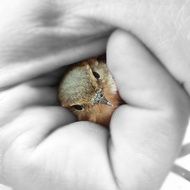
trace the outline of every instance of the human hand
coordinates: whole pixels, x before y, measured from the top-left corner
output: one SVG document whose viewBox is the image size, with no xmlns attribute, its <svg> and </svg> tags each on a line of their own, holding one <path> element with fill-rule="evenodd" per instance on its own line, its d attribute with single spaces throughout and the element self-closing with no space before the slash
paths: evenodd
<svg viewBox="0 0 190 190">
<path fill-rule="evenodd" d="M 0 88 L 17 84 L 53 70 L 67 64 L 75 62 L 90 56 L 94 56 L 105 51 L 107 37 L 113 29 L 110 25 L 102 24 L 90 19 L 83 18 L 80 14 L 84 10 L 88 9 L 88 3 L 80 0 L 71 0 L 57 1 L 41 0 L 40 2 L 37 0 L 31 1 L 29 0 L 1 1 L 0 12 L 1 15 L 0 20 L 0 56 L 1 60 L 0 65 L 1 68 L 0 73 L 1 79 L 0 84 Z M 91 2 L 96 2 L 95 0 Z"/>
<path fill-rule="evenodd" d="M 138 1 L 120 0 L 122 1 L 106 0 L 99 1 L 95 0 L 90 1 L 72 0 L 56 1 L 42 0 L 43 1 L 18 0 L 14 1 L 9 0 L 1 2 L 1 8 L 0 6 L 2 16 L 0 22 L 1 32 L 0 47 L 1 67 L 5 68 L 0 72 L 1 76 L 0 87 L 13 84 L 47 72 L 64 65 L 92 56 L 102 53 L 105 49 L 107 37 L 114 28 L 121 28 L 137 36 L 137 38 L 143 42 L 175 78 L 183 85 L 190 95 L 189 73 L 190 71 L 189 56 L 190 47 L 189 36 L 190 32 L 189 23 L 190 4 L 189 0 L 176 0 L 156 1 L 148 0 Z M 7 76 L 7 71 L 11 72 L 12 80 Z"/>
<path fill-rule="evenodd" d="M 2 182 L 12 186 L 15 189 L 40 189 L 103 189 L 146 189 L 157 189 L 161 184 L 178 152 L 183 134 L 187 123 L 189 111 L 189 101 L 184 91 L 177 83 L 142 46 L 134 38 L 120 31 L 116 31 L 111 37 L 109 41 L 107 53 L 108 57 L 108 65 L 113 73 L 119 88 L 122 98 L 129 104 L 120 107 L 114 114 L 111 123 L 109 136 L 108 131 L 92 123 L 84 122 L 74 122 L 74 118 L 67 111 L 56 105 L 56 98 L 55 89 L 51 87 L 56 77 L 32 80 L 5 91 L 1 95 L 1 108 L 10 109 L 16 109 L 17 112 L 10 110 L 7 112 L 13 117 L 9 117 L 12 121 L 8 121 L 1 129 L 0 133 L 1 165 L 1 178 Z"/>
<path fill-rule="evenodd" d="M 167 0 L 163 1 L 159 0 L 141 0 L 143 1 L 133 0 L 134 1 L 126 0 L 117 1 L 111 0 L 106 1 L 107 5 L 110 4 L 108 9 L 105 5 L 105 1 L 100 1 L 98 5 L 99 9 L 96 10 L 92 17 L 110 24 L 113 26 L 124 29 L 124 30 L 128 31 L 134 35 L 158 58 L 160 62 L 170 73 L 178 82 L 182 84 L 190 96 L 190 77 L 189 79 L 190 67 L 189 61 L 190 59 L 190 23 L 190 1 L 188 0 Z"/>
<path fill-rule="evenodd" d="M 116 79 L 122 98 L 130 105 L 119 108 L 114 115 L 111 124 L 110 138 L 107 131 L 96 125 L 85 122 L 80 122 L 71 124 L 65 127 L 60 127 L 74 121 L 74 118 L 65 110 L 57 106 L 56 96 L 54 87 L 48 87 L 48 82 L 52 83 L 53 79 L 48 76 L 47 80 L 36 80 L 25 81 L 26 78 L 20 80 L 21 84 L 8 89 L 1 93 L 1 107 L 4 112 L 1 116 L 2 127 L 1 130 L 1 151 L 2 169 L 0 169 L 3 182 L 8 184 L 20 190 L 25 189 L 88 189 L 93 187 L 95 189 L 132 189 L 150 189 L 157 188 L 167 173 L 172 162 L 177 153 L 184 131 L 189 112 L 188 107 L 189 105 L 188 98 L 179 85 L 138 42 L 127 34 L 122 32 L 116 32 L 111 36 L 108 46 L 108 65 Z M 32 68 L 30 78 L 39 70 Z M 72 62 L 72 59 L 62 62 L 62 65 Z M 46 72 L 53 68 L 45 64 L 47 69 Z M 77 59 L 83 56 L 79 53 Z M 157 138 L 156 145 L 154 139 Z M 183 115 L 180 113 L 183 109 Z M 36 60 L 40 60 L 37 56 Z"/>
</svg>

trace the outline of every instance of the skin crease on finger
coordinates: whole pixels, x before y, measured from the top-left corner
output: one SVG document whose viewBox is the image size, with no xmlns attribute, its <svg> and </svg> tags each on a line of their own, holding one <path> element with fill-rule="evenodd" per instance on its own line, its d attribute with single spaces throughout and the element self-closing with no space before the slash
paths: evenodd
<svg viewBox="0 0 190 190">
<path fill-rule="evenodd" d="M 25 128 L 28 124 L 33 123 L 29 126 L 30 130 L 35 128 L 36 130 L 32 130 L 25 135 L 22 135 L 14 142 L 12 148 L 10 147 L 9 151 L 7 151 L 5 162 L 4 172 L 6 170 L 7 172 L 3 173 L 6 174 L 7 181 L 9 181 L 9 183 L 18 187 L 19 185 L 20 187 L 25 185 L 26 187 L 31 183 L 31 178 L 36 180 L 32 180 L 33 183 L 35 181 L 36 183 L 31 184 L 30 188 L 36 190 L 37 188 L 33 187 L 39 185 L 38 190 L 40 185 L 44 187 L 47 186 L 47 178 L 49 183 L 52 183 L 51 189 L 54 189 L 53 185 L 56 185 L 59 182 L 59 179 L 63 179 L 63 177 L 71 176 L 67 178 L 68 186 L 73 184 L 69 184 L 70 179 L 82 179 L 77 177 L 81 176 L 81 170 L 83 171 L 82 175 L 84 177 L 83 180 L 76 180 L 78 185 L 81 187 L 83 185 L 89 189 L 88 186 L 85 186 L 87 181 L 89 182 L 88 185 L 90 184 L 97 189 L 95 185 L 97 185 L 98 181 L 101 188 L 102 180 L 107 186 L 113 178 L 107 175 L 107 171 L 109 174 L 113 171 L 110 171 L 110 167 L 108 160 L 110 157 L 107 157 L 107 142 L 105 142 L 107 140 L 107 134 L 94 125 L 91 125 L 89 123 L 85 123 L 83 126 L 83 123 L 74 123 L 69 130 L 69 128 L 60 129 L 56 133 L 53 133 L 52 137 L 50 134 L 47 141 L 43 141 L 45 137 L 48 136 L 47 133 L 50 133 L 62 124 L 58 122 L 58 126 L 55 127 L 54 125 L 47 127 L 45 124 L 43 127 L 40 127 L 40 124 L 44 124 L 44 121 L 47 121 L 47 124 L 49 120 L 52 122 L 52 120 L 58 121 L 61 118 L 61 116 L 57 118 L 55 113 L 58 113 L 61 115 L 60 109 L 58 112 L 54 111 L 58 109 L 53 108 L 48 110 L 47 107 L 42 107 L 42 109 L 34 109 L 34 112 L 25 112 L 20 119 L 16 121 L 17 123 L 14 123 L 14 131 L 13 126 L 10 125 L 9 130 L 6 130 L 7 125 L 1 131 L 4 131 L 4 134 L 7 134 L 3 140 L 6 142 L 10 140 L 10 133 L 12 138 L 15 138 L 15 135 L 18 135 L 20 131 L 21 133 L 27 129 Z M 99 43 L 94 46 L 90 46 L 90 50 L 88 50 L 89 46 L 79 50 L 80 46 L 77 46 L 77 57 L 74 54 L 75 58 L 72 58 L 73 55 L 73 51 L 76 53 L 76 49 L 73 50 L 72 48 L 69 51 L 63 51 L 61 54 L 64 54 L 65 57 L 60 57 L 59 64 L 55 65 L 51 63 L 55 63 L 58 59 L 55 58 L 53 55 L 53 58 L 50 62 L 47 62 L 48 59 L 38 60 L 38 56 L 35 57 L 28 64 L 33 65 L 28 70 L 23 68 L 26 68 L 27 65 L 26 62 L 19 61 L 19 55 L 15 61 L 15 62 L 6 62 L 5 55 L 12 55 L 14 59 L 14 51 L 18 49 L 18 51 L 23 52 L 21 50 L 24 50 L 17 47 L 25 42 L 26 44 L 23 46 L 24 48 L 27 47 L 30 55 L 31 47 L 26 42 L 29 42 L 27 40 L 19 44 L 19 38 L 17 43 L 14 43 L 14 38 L 17 39 L 18 35 L 23 36 L 18 32 L 20 28 L 16 28 L 17 30 L 11 30 L 11 32 L 17 31 L 17 35 L 6 35 L 9 34 L 9 30 L 6 30 L 8 28 L 4 27 L 6 29 L 2 32 L 0 36 L 8 37 L 3 39 L 1 38 L 1 48 L 0 48 L 2 56 L 0 56 L 4 67 L 8 64 L 10 69 L 12 69 L 11 65 L 18 64 L 18 68 L 9 72 L 8 68 L 7 70 L 2 69 L 1 71 L 7 71 L 2 73 L 6 73 L 0 76 L 4 76 L 4 80 L 6 78 L 7 83 L 3 81 L 1 86 L 5 86 L 9 84 L 15 84 L 14 81 L 25 82 L 26 79 L 33 78 L 37 74 L 40 75 L 41 73 L 47 72 L 47 70 L 51 70 L 59 65 L 65 65 L 74 61 L 74 60 L 85 58 L 85 56 L 90 56 L 99 52 L 100 52 L 98 48 L 101 47 L 101 52 L 104 49 L 106 41 L 103 42 L 104 45 L 99 45 L 103 43 Z M 173 53 L 172 57 L 171 54 L 168 54 L 168 51 L 165 51 L 166 48 L 158 49 L 156 45 L 160 44 L 160 41 L 158 40 L 157 36 L 162 37 L 161 33 L 163 32 L 163 30 L 156 30 L 158 27 L 154 28 L 153 25 L 150 26 L 150 32 L 148 32 L 148 28 L 145 21 L 140 25 L 141 21 L 138 22 L 134 22 L 133 27 L 126 21 L 126 18 L 131 18 L 126 12 L 127 12 L 125 8 L 125 16 L 123 16 L 122 11 L 125 6 L 122 7 L 121 11 L 115 11 L 119 8 L 117 3 L 114 3 L 114 9 L 112 8 L 111 14 L 115 16 L 110 16 L 110 14 L 106 14 L 109 11 L 109 8 L 104 9 L 109 6 L 102 6 L 103 10 L 101 9 L 101 6 L 97 6 L 97 14 L 92 16 L 102 21 L 107 20 L 107 22 L 119 27 L 128 30 L 129 28 L 131 26 L 131 31 L 136 31 L 134 33 L 151 47 L 152 50 L 163 60 L 163 64 L 166 64 L 166 68 L 169 63 L 176 63 L 172 65 L 173 69 L 176 64 L 179 65 L 175 62 L 176 55 L 178 56 L 181 51 L 177 52 L 176 48 L 178 43 L 174 43 L 174 46 L 172 46 Z M 168 96 L 169 105 L 167 108 L 169 108 L 169 112 L 167 111 L 163 113 L 166 113 L 172 117 L 172 123 L 174 121 L 174 126 L 179 123 L 179 126 L 182 126 L 182 131 L 179 128 L 175 128 L 177 132 L 176 137 L 173 137 L 172 134 L 169 133 L 172 140 L 176 138 L 179 139 L 176 141 L 176 147 L 179 147 L 179 142 L 184 130 L 187 117 L 186 115 L 188 111 L 184 108 L 189 105 L 188 103 L 186 95 L 184 95 L 184 92 L 180 92 L 179 86 L 174 88 L 175 90 L 178 89 L 176 94 L 172 92 L 176 92 L 176 91 L 170 91 L 170 96 Z M 114 155 L 114 150 L 120 159 L 119 165 L 115 165 L 116 169 L 118 173 L 117 178 L 119 175 L 119 184 L 123 185 L 126 181 L 126 176 L 123 181 L 122 177 L 126 175 L 126 173 L 120 173 L 118 171 L 125 168 L 122 163 L 127 160 L 126 157 L 128 158 L 128 163 L 125 166 L 129 166 L 131 168 L 132 164 L 130 164 L 132 162 L 134 164 L 128 155 L 124 157 L 121 150 L 126 150 L 124 153 L 129 153 L 131 150 L 129 146 L 128 149 L 125 149 L 125 138 L 116 138 L 120 131 L 116 131 L 117 127 L 113 127 L 115 122 L 115 125 L 121 124 L 119 129 L 122 129 L 122 126 L 124 126 L 124 121 L 126 118 L 125 115 L 130 115 L 131 112 L 122 115 L 122 114 L 118 114 L 118 116 L 123 116 L 123 119 L 120 122 L 119 117 L 117 121 L 114 118 L 112 126 L 112 130 L 115 130 L 113 134 L 115 134 L 114 141 L 110 143 L 111 144 L 114 143 L 114 147 L 112 148 L 112 153 Z M 90 23 L 90 13 L 92 9 L 90 9 L 91 7 L 94 7 L 94 4 L 92 3 L 93 6 L 89 6 L 89 9 L 86 9 L 85 5 L 81 12 L 79 12 L 77 10 L 80 10 L 80 6 L 75 6 L 79 8 L 73 9 L 77 17 L 77 14 L 82 17 L 84 20 L 85 16 L 89 16 L 86 23 Z M 36 140 L 36 137 L 39 137 L 39 141 L 44 143 L 40 143 L 40 145 L 36 151 L 33 151 L 33 155 L 31 159 L 31 147 L 34 147 L 31 145 L 33 143 L 33 139 Z M 62 156 L 64 156 L 66 152 L 63 152 L 63 145 L 66 150 L 68 148 L 68 144 L 72 151 L 70 155 L 75 155 L 68 158 L 73 158 L 69 160 L 65 159 L 65 162 L 63 161 Z M 146 145 L 155 145 L 155 139 L 157 144 L 158 144 L 159 135 L 159 130 L 156 130 L 157 133 L 154 132 L 154 135 L 151 135 L 151 133 L 148 133 L 149 135 L 155 138 L 150 138 L 152 141 Z M 120 132 L 123 132 L 123 134 L 128 134 L 129 139 L 135 136 L 137 137 L 136 139 L 140 140 L 138 142 L 143 142 L 143 140 L 140 138 L 142 136 L 138 135 L 139 133 L 134 133 L 135 131 L 124 132 L 122 130 Z M 134 183 L 131 185 L 133 188 L 127 188 L 130 189 L 135 189 L 135 181 L 132 174 L 134 171 L 134 168 L 130 169 L 130 174 L 127 174 L 128 177 L 133 180 L 127 180 Z M 6 44 L 6 40 L 10 38 L 13 39 L 8 41 L 12 44 L 6 49 L 2 47 L 2 44 Z M 98 172 L 98 176 L 96 172 L 89 171 L 88 168 L 95 168 L 95 169 L 100 167 L 101 172 Z M 66 173 L 63 174 L 63 170 L 59 170 L 64 162 L 67 167 Z M 160 180 L 159 178 L 161 174 L 157 175 L 159 177 L 155 179 L 155 176 L 151 178 L 151 174 L 154 175 L 155 172 L 151 173 L 150 176 L 151 179 L 157 180 L 157 183 L 160 184 Z M 181 62 L 185 69 L 184 76 L 186 76 L 186 72 L 188 72 L 188 67 L 186 67 L 186 61 Z M 23 24 L 19 21 L 19 19 L 15 22 L 14 17 L 14 13 L 11 19 L 13 19 L 13 22 L 8 23 L 8 25 L 12 25 L 10 23 Z M 111 69 L 115 75 L 120 72 L 117 72 L 116 67 L 112 67 Z M 125 106 L 118 110 L 117 113 L 124 113 Z M 52 172 L 55 171 L 53 169 L 56 169 L 56 174 L 61 174 L 53 181 L 53 177 L 57 176 Z M 174 76 L 179 76 L 175 74 L 179 71 L 178 65 L 174 74 L 173 72 L 170 73 Z M 155 121 L 159 123 L 157 117 L 150 121 L 152 122 L 151 128 Z M 143 133 L 143 127 L 137 128 L 137 125 L 134 123 L 134 129 L 135 127 Z M 144 121 L 143 118 L 138 118 L 140 121 L 143 121 L 142 124 L 148 126 L 147 123 Z M 88 150 L 90 151 L 89 157 L 92 156 L 91 160 L 86 158 Z M 76 24 L 78 23 L 78 27 L 74 29 L 81 28 L 81 22 L 76 22 Z M 41 47 L 43 50 L 44 46 L 40 42 L 37 49 Z M 132 12 L 135 12 L 131 3 L 131 9 L 127 9 L 131 11 L 130 15 Z M 76 154 L 74 151 L 77 144 L 77 149 L 80 154 Z M 35 124 L 30 121 L 37 119 L 36 123 L 39 123 L 35 126 Z M 136 165 L 140 167 L 141 162 L 138 162 L 138 159 L 136 161 Z M 91 177 L 89 181 L 87 180 L 87 177 L 91 176 L 92 172 L 95 175 Z M 55 152 L 58 152 L 60 157 L 56 159 L 56 155 Z M 77 167 L 75 164 L 82 160 L 82 165 L 78 164 Z M 143 183 L 143 180 L 140 180 L 138 185 L 141 185 L 141 181 L 143 185 L 147 185 Z M 169 31 L 172 31 L 170 26 L 167 25 L 166 30 L 169 28 Z M 80 132 L 80 129 L 84 131 L 80 133 L 80 136 L 77 136 L 78 132 Z M 85 166 L 86 170 L 86 174 L 81 166 Z M 12 10 L 16 10 L 14 8 L 15 3 L 12 4 Z M 116 155 L 113 159 L 116 160 L 115 163 L 118 163 Z M 69 170 L 70 163 L 73 167 L 72 168 L 73 170 Z M 91 126 L 92 128 L 85 129 L 85 126 Z M 99 5 L 103 2 L 105 3 L 106 1 L 98 1 Z M 120 87 L 122 92 L 122 89 L 125 89 L 121 87 L 124 85 L 120 83 Z M 184 102 L 181 101 L 181 97 L 185 97 Z M 76 2 L 76 5 L 79 1 L 70 1 L 71 6 L 72 2 Z M 135 117 L 136 114 L 131 114 L 131 118 Z M 37 43 L 40 36 L 37 35 L 39 37 L 35 38 Z M 99 162 L 96 161 L 97 156 L 99 155 Z M 72 47 L 75 47 L 76 44 L 72 42 Z M 173 3 L 177 1 L 166 1 L 170 3 Z M 167 10 L 167 6 L 163 6 L 164 8 L 163 10 Z M 32 36 L 33 33 L 28 33 L 28 36 Z M 36 176 L 30 176 L 33 174 L 40 174 Z M 20 31 L 25 31 L 21 34 L 26 35 L 25 30 Z M 177 80 L 180 79 L 181 82 L 181 77 L 176 77 Z M 31 113 L 33 113 L 34 118 L 31 118 Z M 120 18 L 118 14 L 118 17 L 113 12 L 117 14 L 120 13 Z M 181 118 L 181 110 L 184 118 Z M 86 138 L 88 139 L 89 144 L 85 141 Z M 23 125 L 23 121 L 25 121 L 26 126 Z M 55 1 L 61 4 L 62 1 Z M 146 121 L 148 121 L 148 114 L 147 114 Z M 166 154 L 163 154 L 162 157 L 169 152 L 165 151 Z M 14 1 L 22 3 L 24 1 Z M 177 2 L 183 4 L 184 1 Z M 168 90 L 172 90 L 170 88 L 164 88 Z M 169 127 L 169 129 L 174 129 L 173 127 Z M 164 175 L 161 178 L 165 176 L 165 169 L 164 170 Z M 113 189 L 106 186 L 107 189 Z M 150 113 L 149 110 L 148 112 L 143 112 L 143 113 Z M 168 165 L 170 165 L 173 162 L 171 161 Z M 29 189 L 29 188 L 23 188 L 24 190 Z M 163 20 L 167 20 L 165 16 Z M 121 23 L 122 20 L 126 24 Z M 187 45 L 188 42 L 185 43 L 184 46 Z M 164 94 L 160 93 L 160 97 Z M 141 175 L 137 172 L 137 176 Z M 166 47 L 169 47 L 166 42 Z M 176 60 L 179 61 L 179 56 Z M 166 92 L 162 89 L 161 92 Z M 63 135 L 66 138 L 62 139 Z M 164 149 L 167 144 L 164 144 Z M 164 165 L 162 164 L 159 165 L 160 167 Z M 47 48 L 47 55 L 49 49 Z M 149 132 L 148 129 L 144 131 Z M 87 138 L 89 136 L 94 138 Z M 121 139 L 122 141 L 118 141 L 118 139 Z M 142 26 L 141 30 L 138 29 Z M 136 77 L 139 78 L 140 74 Z M 91 1 L 91 2 L 97 2 L 97 1 Z M 110 1 L 111 5 L 113 1 Z M 2 7 L 7 10 L 6 7 Z M 87 15 L 85 11 L 89 13 Z M 89 35 L 90 32 L 86 32 Z M 183 49 L 186 49 L 182 45 Z M 130 55 L 126 59 L 129 59 Z M 64 60 L 61 62 L 61 58 Z M 110 63 L 110 69 L 112 64 Z M 146 76 L 150 76 L 147 73 Z M 119 81 L 119 77 L 116 78 Z M 130 81 L 136 81 L 136 80 L 130 80 Z M 148 79 L 147 81 L 153 81 Z M 18 102 L 14 102 L 16 105 Z M 160 124 L 164 126 L 162 122 Z M 164 128 L 161 134 L 163 134 Z M 29 145 L 29 151 L 27 151 Z M 13 26 L 15 29 L 16 25 Z M 71 174 L 73 171 L 74 175 Z M 52 181 L 49 180 L 51 177 Z M 26 3 L 30 1 L 25 1 Z M 126 5 L 129 6 L 130 3 Z M 75 22 L 73 21 L 73 26 Z M 85 37 L 85 32 L 83 33 Z M 162 84 L 167 84 L 167 82 Z M 22 97 L 22 92 L 20 98 Z M 11 105 L 6 105 L 11 107 Z M 140 110 L 142 110 L 142 105 Z M 128 123 L 129 126 L 131 122 Z M 146 141 L 144 141 L 144 146 Z M 21 188 L 16 188 L 21 190 Z M 147 190 L 148 188 L 143 188 Z M 64 24 L 61 26 L 64 27 Z M 95 41 L 92 42 L 95 44 Z M 114 51 L 117 53 L 117 50 Z M 66 54 L 69 52 L 69 55 Z M 122 54 L 125 56 L 125 53 Z M 177 136 L 180 134 L 180 137 Z M 17 165 L 14 165 L 15 162 Z M 168 171 L 170 170 L 167 167 Z M 145 170 L 148 173 L 150 172 Z M 124 20 L 121 18 L 125 18 Z M 87 51 L 87 53 L 83 53 Z M 155 103 L 159 103 L 154 101 Z M 44 108 L 46 111 L 44 112 Z M 170 121 L 167 117 L 168 121 Z M 62 129 L 64 133 L 62 133 Z M 75 135 L 73 135 L 75 131 Z M 96 144 L 96 142 L 100 142 Z M 0 144 L 2 146 L 3 143 Z M 91 147 L 87 145 L 91 145 Z M 172 153 L 172 155 L 176 153 Z M 156 159 L 159 163 L 161 163 Z M 18 176 L 16 171 L 18 172 Z M 67 37 L 65 36 L 62 38 Z M 40 65 L 41 62 L 42 66 Z M 10 76 L 9 74 L 12 73 Z M 94 14 L 94 12 L 91 13 Z M 26 17 L 23 17 L 25 19 Z M 12 49 L 10 48 L 12 46 Z M 35 53 L 33 55 L 36 55 Z M 22 75 L 24 73 L 25 75 Z M 121 75 L 123 77 L 124 75 Z M 140 116 L 141 114 L 138 114 Z M 165 128 L 167 128 L 168 125 Z M 94 149 L 91 148 L 94 147 Z M 38 162 L 40 160 L 40 163 Z M 157 169 L 154 168 L 157 171 Z M 50 174 L 50 176 L 47 175 Z M 129 186 L 129 184 L 126 185 Z"/>
</svg>

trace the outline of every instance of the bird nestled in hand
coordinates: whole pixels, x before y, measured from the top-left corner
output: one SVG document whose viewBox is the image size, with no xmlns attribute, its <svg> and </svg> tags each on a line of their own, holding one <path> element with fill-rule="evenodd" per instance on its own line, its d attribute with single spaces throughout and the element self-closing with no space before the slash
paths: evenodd
<svg viewBox="0 0 190 190">
<path fill-rule="evenodd" d="M 78 120 L 85 120 L 94 122 L 100 124 L 104 126 L 109 126 L 110 121 L 113 111 L 123 102 L 119 95 L 114 79 L 109 71 L 107 66 L 105 57 L 101 57 L 97 58 L 92 58 L 70 66 L 61 81 L 59 88 L 59 99 L 62 106 L 69 109 L 71 111 L 77 116 Z"/>
</svg>

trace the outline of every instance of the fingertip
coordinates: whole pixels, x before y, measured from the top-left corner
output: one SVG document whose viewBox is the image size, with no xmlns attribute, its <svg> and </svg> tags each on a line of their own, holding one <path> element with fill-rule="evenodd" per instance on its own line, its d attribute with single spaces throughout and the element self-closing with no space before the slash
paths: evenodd
<svg viewBox="0 0 190 190">
<path fill-rule="evenodd" d="M 119 57 L 117 56 L 122 56 L 123 52 L 123 49 L 131 51 L 130 50 L 128 47 L 130 47 L 130 44 L 134 43 L 134 39 L 133 39 L 132 35 L 125 31 L 121 30 L 115 30 L 117 31 L 113 32 L 108 41 L 107 46 L 107 55 L 108 63 L 107 63 L 111 71 L 115 71 L 115 68 L 117 71 L 118 65 L 121 62 L 117 62 L 117 65 L 113 63 L 115 62 L 111 60 L 116 60 L 114 59 Z M 125 54 L 126 56 L 126 53 Z"/>
<path fill-rule="evenodd" d="M 175 103 L 177 99 L 174 92 L 180 91 L 176 82 L 157 59 L 150 52 L 141 42 L 128 32 L 117 30 L 112 35 L 109 40 L 107 48 L 107 63 L 110 70 L 114 77 L 120 93 L 122 99 L 130 105 L 137 107 L 152 109 L 156 109 L 166 107 L 166 105 Z"/>
</svg>

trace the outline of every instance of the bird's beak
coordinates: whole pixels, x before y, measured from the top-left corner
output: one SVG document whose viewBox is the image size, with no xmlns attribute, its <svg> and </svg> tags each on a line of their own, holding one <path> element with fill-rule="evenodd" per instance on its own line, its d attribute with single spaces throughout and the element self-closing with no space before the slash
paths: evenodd
<svg viewBox="0 0 190 190">
<path fill-rule="evenodd" d="M 105 97 L 104 95 L 100 100 L 99 104 L 104 104 L 109 106 L 113 106 L 110 101 L 108 101 Z"/>
<path fill-rule="evenodd" d="M 103 90 L 99 90 L 96 94 L 94 98 L 93 99 L 93 104 L 104 104 L 109 106 L 113 106 L 111 102 L 107 100 L 102 91 Z"/>
</svg>

